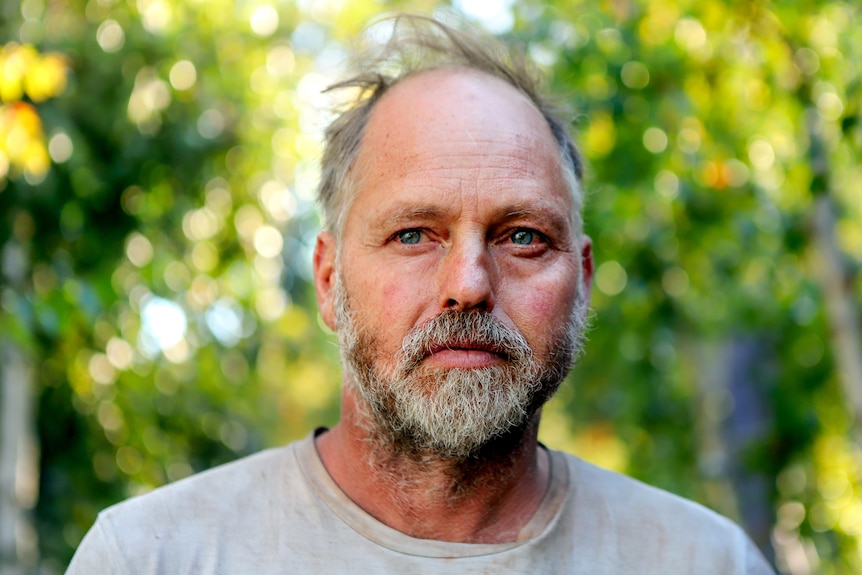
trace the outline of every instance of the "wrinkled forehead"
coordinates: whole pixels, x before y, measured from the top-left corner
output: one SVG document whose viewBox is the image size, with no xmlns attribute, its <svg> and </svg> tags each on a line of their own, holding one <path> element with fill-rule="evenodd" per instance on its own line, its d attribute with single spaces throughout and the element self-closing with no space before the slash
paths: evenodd
<svg viewBox="0 0 862 575">
<path fill-rule="evenodd" d="M 443 68 L 409 77 L 390 89 L 375 106 L 368 123 L 351 176 L 355 193 L 360 193 L 368 182 L 405 178 L 419 169 L 449 170 L 454 177 L 477 177 L 485 170 L 504 170 L 514 178 L 544 179 L 548 188 L 567 187 L 558 144 L 542 114 L 527 96 L 502 80 L 481 72 L 459 68 Z"/>
</svg>

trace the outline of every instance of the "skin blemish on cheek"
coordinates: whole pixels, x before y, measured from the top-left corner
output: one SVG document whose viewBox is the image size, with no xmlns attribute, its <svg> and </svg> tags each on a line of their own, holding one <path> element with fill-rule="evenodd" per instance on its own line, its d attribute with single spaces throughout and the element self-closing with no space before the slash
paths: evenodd
<svg viewBox="0 0 862 575">
<path fill-rule="evenodd" d="M 542 285 L 534 285 L 530 293 L 525 295 L 525 302 L 534 314 L 543 315 L 558 313 L 558 305 L 563 304 L 573 305 L 577 297 L 577 287 L 574 276 L 573 276 L 567 286 L 559 284 L 559 280 Z M 561 298 L 559 294 L 568 290 L 571 294 L 566 298 Z"/>
<path fill-rule="evenodd" d="M 383 289 L 383 295 L 387 301 L 392 301 L 396 299 L 399 295 L 399 287 L 391 284 L 387 284 Z"/>
<path fill-rule="evenodd" d="M 546 292 L 538 292 L 534 297 L 532 303 L 534 312 L 538 314 L 544 315 L 552 311 L 554 307 L 554 303 L 550 294 Z"/>
</svg>

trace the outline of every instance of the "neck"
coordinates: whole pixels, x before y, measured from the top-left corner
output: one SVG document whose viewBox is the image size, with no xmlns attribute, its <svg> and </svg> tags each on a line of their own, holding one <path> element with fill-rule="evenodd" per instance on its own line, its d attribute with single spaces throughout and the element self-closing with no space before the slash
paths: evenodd
<svg viewBox="0 0 862 575">
<path fill-rule="evenodd" d="M 537 437 L 539 414 L 535 414 L 526 427 L 494 440 L 471 458 L 444 458 L 433 454 L 406 451 L 381 439 L 349 388 L 345 385 L 342 419 L 339 424 L 317 439 L 317 447 L 324 465 L 338 486 L 365 511 L 387 525 L 413 537 L 457 542 L 492 543 L 515 541 L 540 504 L 548 483 L 549 469 L 547 454 L 538 448 Z"/>
</svg>

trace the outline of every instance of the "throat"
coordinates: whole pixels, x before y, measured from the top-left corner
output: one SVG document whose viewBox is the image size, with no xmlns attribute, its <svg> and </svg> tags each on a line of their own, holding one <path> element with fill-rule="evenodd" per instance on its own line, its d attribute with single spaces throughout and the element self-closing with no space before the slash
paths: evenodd
<svg viewBox="0 0 862 575">
<path fill-rule="evenodd" d="M 390 486 L 391 507 L 378 509 L 377 519 L 413 537 L 463 543 L 504 543 L 517 541 L 520 533 L 539 507 L 549 484 L 550 471 L 547 452 L 536 450 L 530 465 L 524 465 L 523 459 L 511 454 L 505 458 L 498 458 L 492 466 L 486 461 L 475 460 L 454 462 L 428 461 L 412 461 L 405 466 L 403 459 L 389 462 L 382 484 Z"/>
<path fill-rule="evenodd" d="M 366 453 L 367 470 L 375 474 L 377 484 L 386 495 L 369 504 L 367 511 L 381 521 L 412 537 L 466 543 L 499 543 L 516 541 L 520 532 L 538 508 L 548 485 L 550 471 L 547 452 L 537 448 L 534 425 L 527 429 L 513 430 L 489 443 L 478 453 L 470 457 L 441 457 L 433 453 L 422 453 L 392 445 L 384 446 L 369 438 L 365 445 L 377 445 Z"/>
</svg>

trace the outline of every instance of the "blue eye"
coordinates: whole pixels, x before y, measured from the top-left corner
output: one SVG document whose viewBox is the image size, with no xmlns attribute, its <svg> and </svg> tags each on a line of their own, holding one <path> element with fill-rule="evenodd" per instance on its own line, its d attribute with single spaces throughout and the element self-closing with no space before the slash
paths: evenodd
<svg viewBox="0 0 862 575">
<path fill-rule="evenodd" d="M 535 238 L 535 233 L 531 231 L 527 230 L 519 230 L 514 232 L 511 236 L 511 241 L 516 244 L 521 245 L 528 245 L 532 244 Z"/>
<path fill-rule="evenodd" d="M 415 230 L 405 230 L 397 233 L 397 238 L 402 244 L 406 244 L 410 245 L 419 243 L 421 239 L 421 231 L 413 229 Z"/>
</svg>

